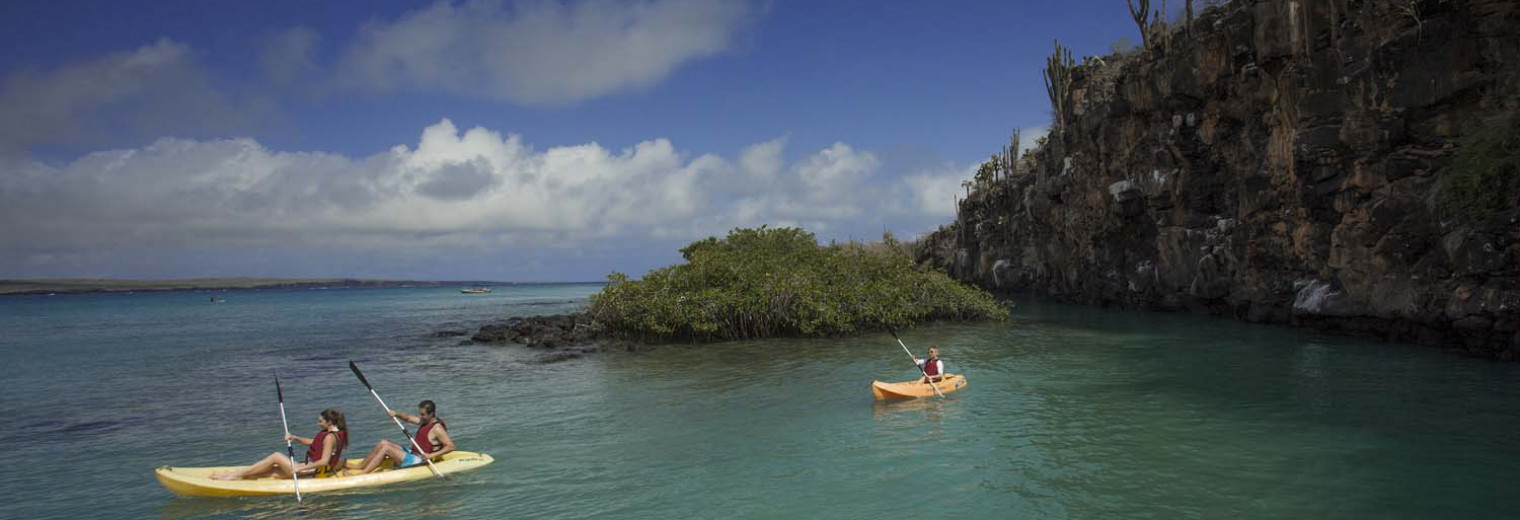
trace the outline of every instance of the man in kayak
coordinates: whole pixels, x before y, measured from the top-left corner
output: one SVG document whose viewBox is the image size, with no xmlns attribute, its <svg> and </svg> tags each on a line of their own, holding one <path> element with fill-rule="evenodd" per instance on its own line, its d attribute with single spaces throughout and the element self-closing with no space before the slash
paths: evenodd
<svg viewBox="0 0 1520 520">
<path fill-rule="evenodd" d="M 922 382 L 927 383 L 941 381 L 945 373 L 943 361 L 939 359 L 939 351 L 936 345 L 931 347 L 928 351 L 928 359 L 915 359 L 915 361 L 920 367 L 924 375 Z"/>
<path fill-rule="evenodd" d="M 425 400 L 418 404 L 418 414 L 413 416 L 399 412 L 391 411 L 390 416 L 419 426 L 414 438 L 415 445 L 402 446 L 388 440 L 381 440 L 364 459 L 358 472 L 349 469 L 345 475 L 360 475 L 374 471 L 386 460 L 390 460 L 395 468 L 403 468 L 425 463 L 425 460 L 435 460 L 455 450 L 455 446 L 448 434 L 445 423 L 436 416 L 436 406 L 432 400 Z M 427 451 L 418 453 L 418 446 Z"/>
<path fill-rule="evenodd" d="M 342 450 L 348 445 L 345 415 L 334 409 L 324 409 L 318 417 L 319 432 L 313 438 L 304 438 L 286 433 L 285 439 L 310 446 L 306 454 L 306 462 L 297 465 L 287 454 L 275 452 L 245 469 L 221 473 L 210 477 L 215 480 L 237 480 L 249 478 L 258 478 L 269 475 L 285 479 L 292 478 L 292 473 L 299 472 L 302 477 L 323 477 L 343 467 L 341 456 Z"/>
</svg>

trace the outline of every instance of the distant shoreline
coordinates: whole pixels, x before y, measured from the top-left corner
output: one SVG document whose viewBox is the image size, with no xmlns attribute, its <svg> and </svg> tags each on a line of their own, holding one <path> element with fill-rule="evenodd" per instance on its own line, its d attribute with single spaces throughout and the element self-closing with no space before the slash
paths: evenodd
<svg viewBox="0 0 1520 520">
<path fill-rule="evenodd" d="M 0 295 L 76 294 L 93 293 L 194 291 L 219 290 L 338 288 L 367 288 L 413 286 L 418 287 L 539 285 L 594 283 L 596 282 L 545 282 L 445 281 L 348 279 L 339 278 L 325 279 L 238 278 L 198 278 L 194 279 L 154 280 L 76 279 L 0 280 Z"/>
</svg>

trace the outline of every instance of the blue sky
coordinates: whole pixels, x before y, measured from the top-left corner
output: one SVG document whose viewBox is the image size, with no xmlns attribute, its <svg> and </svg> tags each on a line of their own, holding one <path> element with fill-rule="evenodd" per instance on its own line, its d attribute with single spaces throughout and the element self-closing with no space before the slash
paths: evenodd
<svg viewBox="0 0 1520 520">
<path fill-rule="evenodd" d="M 1050 117 L 1039 71 L 1055 37 L 1080 54 L 1105 54 L 1116 39 L 1138 40 L 1123 2 L 751 2 L 708 0 L 649 0 L 638 2 L 499 2 L 10 2 L 1 4 L 0 129 L 0 277 L 354 276 L 427 279 L 592 280 L 614 270 L 635 274 L 678 260 L 677 246 L 737 226 L 802 225 L 825 239 L 874 238 L 885 228 L 909 237 L 948 222 L 957 185 L 1017 127 L 1039 133 Z"/>
</svg>

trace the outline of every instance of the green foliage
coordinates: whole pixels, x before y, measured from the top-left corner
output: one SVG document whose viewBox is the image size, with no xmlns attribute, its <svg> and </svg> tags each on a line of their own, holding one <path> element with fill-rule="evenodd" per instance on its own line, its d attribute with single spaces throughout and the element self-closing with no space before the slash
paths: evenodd
<svg viewBox="0 0 1520 520">
<path fill-rule="evenodd" d="M 975 189 L 982 189 L 992 184 L 999 171 L 1000 165 L 1000 156 L 992 156 L 987 160 L 980 164 L 977 171 L 974 175 Z"/>
<path fill-rule="evenodd" d="M 1478 129 L 1466 135 L 1449 171 L 1441 178 L 1436 195 L 1437 205 L 1444 215 L 1455 217 L 1464 225 L 1473 225 L 1485 220 L 1508 205 L 1510 199 L 1520 192 L 1520 123 Z"/>
<path fill-rule="evenodd" d="M 929 320 L 978 320 L 1007 318 L 1008 311 L 985 292 L 958 283 L 942 273 L 915 266 L 909 255 L 912 249 L 887 233 L 879 243 L 820 246 L 812 234 L 798 228 L 762 228 L 734 230 L 724 239 L 710 237 L 693 243 L 680 250 L 687 262 L 653 270 L 636 282 L 619 272 L 608 276 L 609 285 L 591 299 L 589 315 L 601 325 L 624 336 L 676 339 L 737 339 L 779 336 L 828 336 L 909 325 Z"/>
</svg>

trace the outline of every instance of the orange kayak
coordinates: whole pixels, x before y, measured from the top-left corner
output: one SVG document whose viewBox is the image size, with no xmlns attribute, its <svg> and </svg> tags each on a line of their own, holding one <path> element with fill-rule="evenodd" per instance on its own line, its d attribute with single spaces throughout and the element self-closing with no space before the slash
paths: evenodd
<svg viewBox="0 0 1520 520">
<path fill-rule="evenodd" d="M 878 381 L 872 381 L 872 392 L 877 400 L 904 399 L 931 397 L 936 395 L 935 388 L 941 393 L 948 394 L 964 388 L 968 382 L 964 376 L 956 374 L 946 374 L 942 380 L 934 383 L 932 388 L 930 384 L 921 382 L 922 378 L 904 382 L 893 383 Z"/>
</svg>

